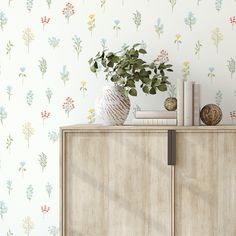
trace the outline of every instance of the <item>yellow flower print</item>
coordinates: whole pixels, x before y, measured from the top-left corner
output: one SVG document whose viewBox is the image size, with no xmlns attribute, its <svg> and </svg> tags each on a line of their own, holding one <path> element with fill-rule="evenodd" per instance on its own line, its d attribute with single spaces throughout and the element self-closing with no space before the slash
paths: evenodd
<svg viewBox="0 0 236 236">
<path fill-rule="evenodd" d="M 175 37 L 174 43 L 177 44 L 177 47 L 179 50 L 180 44 L 182 44 L 182 39 L 181 41 L 182 35 L 178 33 L 177 33 Z"/>
<path fill-rule="evenodd" d="M 86 90 L 87 92 L 87 82 L 84 80 L 83 79 L 80 83 L 80 91 L 82 91 L 83 95 L 84 97 L 85 95 Z"/>
<path fill-rule="evenodd" d="M 88 23 L 87 21 L 88 25 L 88 29 L 91 33 L 91 36 L 94 28 L 95 28 L 95 14 L 90 14 L 88 17 Z"/>
<path fill-rule="evenodd" d="M 87 116 L 88 122 L 89 124 L 93 124 L 95 121 L 95 109 L 94 108 L 90 108 L 88 111 L 88 118 Z"/>
</svg>

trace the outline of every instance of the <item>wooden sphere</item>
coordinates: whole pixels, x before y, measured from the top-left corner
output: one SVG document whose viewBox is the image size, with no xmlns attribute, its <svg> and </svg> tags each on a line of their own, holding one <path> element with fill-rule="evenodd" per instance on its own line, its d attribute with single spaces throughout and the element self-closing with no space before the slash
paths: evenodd
<svg viewBox="0 0 236 236">
<path fill-rule="evenodd" d="M 222 117 L 222 111 L 220 107 L 214 104 L 207 104 L 202 108 L 200 113 L 200 117 L 203 123 L 210 126 L 212 125 L 216 125 L 221 121 Z"/>
<path fill-rule="evenodd" d="M 164 105 L 165 109 L 169 111 L 175 111 L 177 108 L 177 99 L 174 97 L 169 97 L 165 100 Z"/>
</svg>

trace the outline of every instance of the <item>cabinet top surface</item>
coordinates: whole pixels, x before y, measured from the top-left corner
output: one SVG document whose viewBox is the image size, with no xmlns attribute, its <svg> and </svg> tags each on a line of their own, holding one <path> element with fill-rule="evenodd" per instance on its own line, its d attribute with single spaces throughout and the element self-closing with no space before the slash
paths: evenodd
<svg viewBox="0 0 236 236">
<path fill-rule="evenodd" d="M 164 131 L 170 130 L 185 131 L 226 131 L 230 131 L 231 130 L 236 132 L 236 125 L 228 125 L 208 126 L 144 126 L 132 125 L 114 126 L 96 125 L 80 124 L 77 124 L 73 125 L 60 127 L 62 131 L 66 130 L 71 131 L 87 131 L 85 130 L 92 131 L 104 131 L 108 130 L 112 131 L 118 130 L 116 131 L 129 130 L 141 130 L 146 131 L 144 130 L 151 131 L 159 131 L 157 130 Z"/>
</svg>

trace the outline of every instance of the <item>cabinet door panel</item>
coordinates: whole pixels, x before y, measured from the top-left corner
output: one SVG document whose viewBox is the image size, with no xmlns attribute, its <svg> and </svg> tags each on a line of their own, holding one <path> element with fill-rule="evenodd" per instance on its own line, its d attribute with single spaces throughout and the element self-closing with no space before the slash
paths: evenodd
<svg viewBox="0 0 236 236">
<path fill-rule="evenodd" d="M 236 236 L 236 154 L 236 133 L 218 133 L 214 132 L 210 133 L 196 133 L 177 133 L 177 159 L 175 169 L 175 177 L 174 181 L 175 185 L 175 236 L 197 236 L 201 235 L 212 236 Z"/>
<path fill-rule="evenodd" d="M 66 135 L 64 170 L 64 210 L 64 236 L 166 236 L 170 235 L 171 215 L 171 169 L 167 164 L 167 133 L 129 132 L 124 133 L 120 132 L 86 133 L 71 132 Z"/>
</svg>

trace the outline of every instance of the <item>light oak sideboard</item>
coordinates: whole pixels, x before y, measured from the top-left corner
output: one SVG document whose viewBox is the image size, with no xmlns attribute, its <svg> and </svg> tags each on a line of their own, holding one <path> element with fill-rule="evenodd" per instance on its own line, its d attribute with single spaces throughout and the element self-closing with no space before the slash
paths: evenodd
<svg viewBox="0 0 236 236">
<path fill-rule="evenodd" d="M 117 126 L 75 125 L 61 128 L 61 236 L 236 236 L 236 127 L 232 126 L 200 127 Z"/>
</svg>

